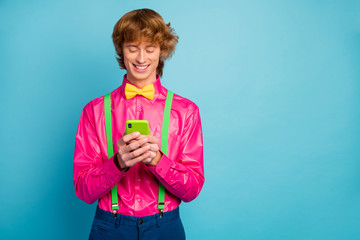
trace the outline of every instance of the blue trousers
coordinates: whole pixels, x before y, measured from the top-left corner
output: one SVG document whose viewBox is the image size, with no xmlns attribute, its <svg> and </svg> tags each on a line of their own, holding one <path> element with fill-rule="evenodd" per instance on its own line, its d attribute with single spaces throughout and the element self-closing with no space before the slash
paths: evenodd
<svg viewBox="0 0 360 240">
<path fill-rule="evenodd" d="M 168 212 L 164 212 L 163 217 L 159 219 L 159 214 L 152 215 L 144 217 L 135 217 L 118 214 L 116 218 L 113 217 L 112 213 L 103 210 L 97 207 L 91 230 L 89 238 L 91 240 L 119 239 L 123 240 L 166 240 L 185 240 L 185 233 L 179 214 L 179 208 Z"/>
</svg>

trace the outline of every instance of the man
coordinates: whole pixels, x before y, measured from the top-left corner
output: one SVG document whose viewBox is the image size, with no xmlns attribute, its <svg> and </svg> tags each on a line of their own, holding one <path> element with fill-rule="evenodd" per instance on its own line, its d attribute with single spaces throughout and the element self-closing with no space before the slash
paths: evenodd
<svg viewBox="0 0 360 240">
<path fill-rule="evenodd" d="M 127 70 L 122 85 L 110 93 L 109 100 L 102 97 L 94 99 L 85 106 L 81 115 L 76 137 L 74 161 L 74 174 L 73 179 L 77 196 L 87 203 L 91 204 L 98 200 L 98 204 L 89 239 L 185 239 L 185 234 L 179 215 L 180 201 L 189 202 L 197 197 L 204 183 L 202 131 L 198 107 L 191 101 L 175 94 L 173 96 L 168 124 L 167 154 L 162 149 L 166 143 L 162 143 L 164 108 L 170 92 L 161 85 L 160 78 L 163 72 L 164 62 L 174 52 L 178 37 L 170 26 L 170 23 L 166 24 L 158 13 L 149 9 L 139 9 L 127 13 L 116 23 L 112 36 L 120 67 Z M 145 120 L 149 121 L 150 135 L 142 135 L 138 132 L 124 134 L 126 120 Z M 108 155 L 107 138 L 109 127 L 105 125 L 105 100 L 110 102 L 110 122 L 113 145 L 110 144 L 110 151 L 114 150 L 114 156 Z M 160 201 L 160 185 L 165 186 L 164 200 Z M 112 196 L 112 188 L 117 188 L 117 192 Z"/>
</svg>

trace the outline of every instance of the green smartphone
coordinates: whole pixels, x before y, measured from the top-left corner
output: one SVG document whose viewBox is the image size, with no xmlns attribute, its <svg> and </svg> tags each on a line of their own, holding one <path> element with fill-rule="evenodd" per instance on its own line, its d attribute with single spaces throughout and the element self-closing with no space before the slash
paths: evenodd
<svg viewBox="0 0 360 240">
<path fill-rule="evenodd" d="M 147 120 L 127 120 L 126 123 L 126 132 L 124 133 L 128 134 L 136 131 L 140 132 L 141 135 L 149 135 L 149 124 Z"/>
</svg>

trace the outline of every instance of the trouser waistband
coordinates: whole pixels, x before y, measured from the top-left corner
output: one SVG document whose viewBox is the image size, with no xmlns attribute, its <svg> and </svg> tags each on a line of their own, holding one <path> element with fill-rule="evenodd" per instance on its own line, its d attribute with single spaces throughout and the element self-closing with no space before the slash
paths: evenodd
<svg viewBox="0 0 360 240">
<path fill-rule="evenodd" d="M 101 209 L 100 209 L 98 205 L 96 211 L 95 216 L 96 217 L 94 218 L 103 220 L 107 222 L 113 223 L 116 225 L 133 227 L 141 225 L 144 227 L 148 225 L 155 225 L 159 226 L 162 222 L 166 222 L 175 220 L 180 217 L 179 216 L 179 207 L 171 211 L 165 212 L 163 213 L 163 217 L 161 218 L 160 219 L 159 214 L 149 215 L 151 216 L 140 217 L 126 216 L 128 215 L 118 214 L 117 213 L 116 218 L 114 218 L 112 213 Z"/>
</svg>

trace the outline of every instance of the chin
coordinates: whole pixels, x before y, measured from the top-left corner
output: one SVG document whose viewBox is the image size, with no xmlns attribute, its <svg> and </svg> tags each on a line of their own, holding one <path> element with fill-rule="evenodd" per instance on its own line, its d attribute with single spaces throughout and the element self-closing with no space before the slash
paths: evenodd
<svg viewBox="0 0 360 240">
<path fill-rule="evenodd" d="M 149 75 L 145 74 L 134 74 L 132 75 L 135 80 L 145 80 L 149 78 Z"/>
</svg>

